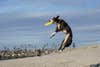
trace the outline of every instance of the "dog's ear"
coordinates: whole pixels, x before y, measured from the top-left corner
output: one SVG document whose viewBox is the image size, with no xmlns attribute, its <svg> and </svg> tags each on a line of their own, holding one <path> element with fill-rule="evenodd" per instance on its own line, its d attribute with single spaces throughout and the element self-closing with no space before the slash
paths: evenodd
<svg viewBox="0 0 100 67">
<path fill-rule="evenodd" d="M 61 16 L 56 16 L 56 20 L 57 19 Z"/>
</svg>

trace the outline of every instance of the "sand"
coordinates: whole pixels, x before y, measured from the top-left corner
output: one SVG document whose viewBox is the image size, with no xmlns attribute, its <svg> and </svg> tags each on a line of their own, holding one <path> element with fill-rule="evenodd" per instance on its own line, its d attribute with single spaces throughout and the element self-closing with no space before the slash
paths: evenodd
<svg viewBox="0 0 100 67">
<path fill-rule="evenodd" d="M 68 48 L 63 51 L 64 52 L 53 53 L 48 55 L 37 57 L 22 58 L 9 60 L 4 60 L 0 61 L 0 67 L 91 67 L 89 66 L 93 64 L 96 65 L 100 63 L 100 45 L 91 45 L 93 46 L 88 46 L 76 48 Z"/>
</svg>

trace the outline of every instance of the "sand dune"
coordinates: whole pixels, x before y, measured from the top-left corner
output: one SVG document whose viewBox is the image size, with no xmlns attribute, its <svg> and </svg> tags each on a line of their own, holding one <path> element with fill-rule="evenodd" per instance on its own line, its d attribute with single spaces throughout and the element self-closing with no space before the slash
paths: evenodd
<svg viewBox="0 0 100 67">
<path fill-rule="evenodd" d="M 59 53 L 53 53 L 48 55 L 37 57 L 33 57 L 20 59 L 6 60 L 0 61 L 0 67 L 91 67 L 89 66 L 93 64 L 96 65 L 100 63 L 100 45 L 91 45 L 93 46 L 88 46 L 77 48 L 72 48 L 74 49 L 70 48 L 66 49 L 62 52 L 61 53 L 57 52 Z"/>
</svg>

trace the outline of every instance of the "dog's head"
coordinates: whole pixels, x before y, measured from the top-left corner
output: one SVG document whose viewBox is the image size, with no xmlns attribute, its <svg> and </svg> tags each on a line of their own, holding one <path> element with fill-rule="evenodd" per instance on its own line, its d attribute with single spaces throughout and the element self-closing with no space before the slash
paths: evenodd
<svg viewBox="0 0 100 67">
<path fill-rule="evenodd" d="M 47 26 L 48 26 L 52 24 L 57 23 L 57 22 L 59 18 L 59 16 L 55 16 L 57 17 L 53 17 L 44 25 Z"/>
<path fill-rule="evenodd" d="M 55 16 L 57 17 L 53 17 L 48 21 L 55 23 L 58 21 L 59 17 L 60 16 Z"/>
</svg>

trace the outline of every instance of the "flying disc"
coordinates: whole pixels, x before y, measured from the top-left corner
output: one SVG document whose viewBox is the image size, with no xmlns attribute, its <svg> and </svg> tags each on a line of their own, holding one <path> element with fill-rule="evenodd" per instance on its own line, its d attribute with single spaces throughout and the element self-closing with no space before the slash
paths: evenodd
<svg viewBox="0 0 100 67">
<path fill-rule="evenodd" d="M 52 22 L 48 22 L 43 25 L 48 26 L 54 23 Z"/>
</svg>

